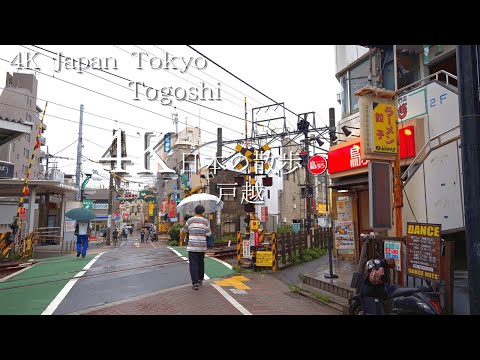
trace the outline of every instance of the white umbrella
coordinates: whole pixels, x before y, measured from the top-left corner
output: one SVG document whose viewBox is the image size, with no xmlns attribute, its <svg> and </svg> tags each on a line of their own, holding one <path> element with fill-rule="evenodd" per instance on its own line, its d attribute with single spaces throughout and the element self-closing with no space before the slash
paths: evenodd
<svg viewBox="0 0 480 360">
<path fill-rule="evenodd" d="M 210 194 L 201 193 L 189 196 L 181 201 L 177 206 L 177 212 L 181 214 L 194 214 L 195 207 L 198 205 L 202 205 L 205 209 L 205 213 L 211 213 L 222 210 L 225 203 L 217 197 Z"/>
</svg>

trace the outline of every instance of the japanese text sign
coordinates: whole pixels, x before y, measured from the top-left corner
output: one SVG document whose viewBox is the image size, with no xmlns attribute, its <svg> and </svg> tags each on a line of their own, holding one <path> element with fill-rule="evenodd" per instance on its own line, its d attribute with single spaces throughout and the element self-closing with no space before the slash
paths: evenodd
<svg viewBox="0 0 480 360">
<path fill-rule="evenodd" d="M 373 110 L 373 152 L 376 153 L 397 154 L 397 147 L 398 137 L 397 128 L 397 121 L 396 110 L 394 106 L 390 104 L 372 102 Z"/>
<path fill-rule="evenodd" d="M 384 242 L 384 254 L 386 259 L 390 258 L 394 259 L 395 263 L 395 270 L 400 271 L 401 271 L 401 242 L 399 241 L 393 241 L 387 240 L 385 241 Z"/>
</svg>

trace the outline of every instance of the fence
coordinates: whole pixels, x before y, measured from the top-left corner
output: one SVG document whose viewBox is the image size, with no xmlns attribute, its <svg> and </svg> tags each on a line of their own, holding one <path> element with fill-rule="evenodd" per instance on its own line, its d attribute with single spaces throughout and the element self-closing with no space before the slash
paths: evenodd
<svg viewBox="0 0 480 360">
<path fill-rule="evenodd" d="M 302 231 L 295 233 L 285 233 L 277 234 L 277 261 L 279 269 L 285 268 L 294 264 L 294 257 L 298 254 L 301 258 L 306 249 L 321 248 L 326 248 L 328 244 L 328 236 L 331 229 L 317 228 L 312 229 L 313 235 L 306 231 Z"/>
<path fill-rule="evenodd" d="M 35 243 L 35 244 L 40 245 L 57 244 L 61 244 L 62 240 L 62 236 L 60 234 L 60 228 L 58 227 L 44 227 L 40 228 L 34 228 L 33 233 L 34 231 Z"/>
</svg>

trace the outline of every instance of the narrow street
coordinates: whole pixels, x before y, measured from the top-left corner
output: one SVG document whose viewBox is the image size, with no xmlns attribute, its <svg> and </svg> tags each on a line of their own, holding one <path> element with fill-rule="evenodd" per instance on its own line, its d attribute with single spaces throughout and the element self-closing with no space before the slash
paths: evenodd
<svg viewBox="0 0 480 360">
<path fill-rule="evenodd" d="M 214 315 L 291 314 L 339 314 L 335 310 L 291 292 L 286 284 L 269 274 L 253 273 L 237 274 L 225 263 L 216 259 L 207 257 L 205 261 L 205 283 L 199 291 L 192 291 L 186 249 L 182 247 L 169 247 L 164 241 L 141 243 L 135 233 L 133 237 L 119 243 L 118 248 L 106 247 L 91 250 L 84 259 L 71 255 L 45 259 L 17 275 L 6 278 L 0 284 L 1 314 L 37 314 L 50 315 L 83 314 L 123 315 L 127 314 L 146 315 L 210 314 Z"/>
</svg>

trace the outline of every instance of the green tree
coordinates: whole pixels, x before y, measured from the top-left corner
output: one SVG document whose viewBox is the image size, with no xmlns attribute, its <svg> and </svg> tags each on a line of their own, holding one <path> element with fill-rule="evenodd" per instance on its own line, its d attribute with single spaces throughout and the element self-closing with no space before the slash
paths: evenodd
<svg viewBox="0 0 480 360">
<path fill-rule="evenodd" d="M 168 233 L 170 240 L 168 245 L 177 246 L 179 245 L 180 229 L 181 230 L 183 226 L 179 223 L 175 223 L 169 230 Z"/>
</svg>

